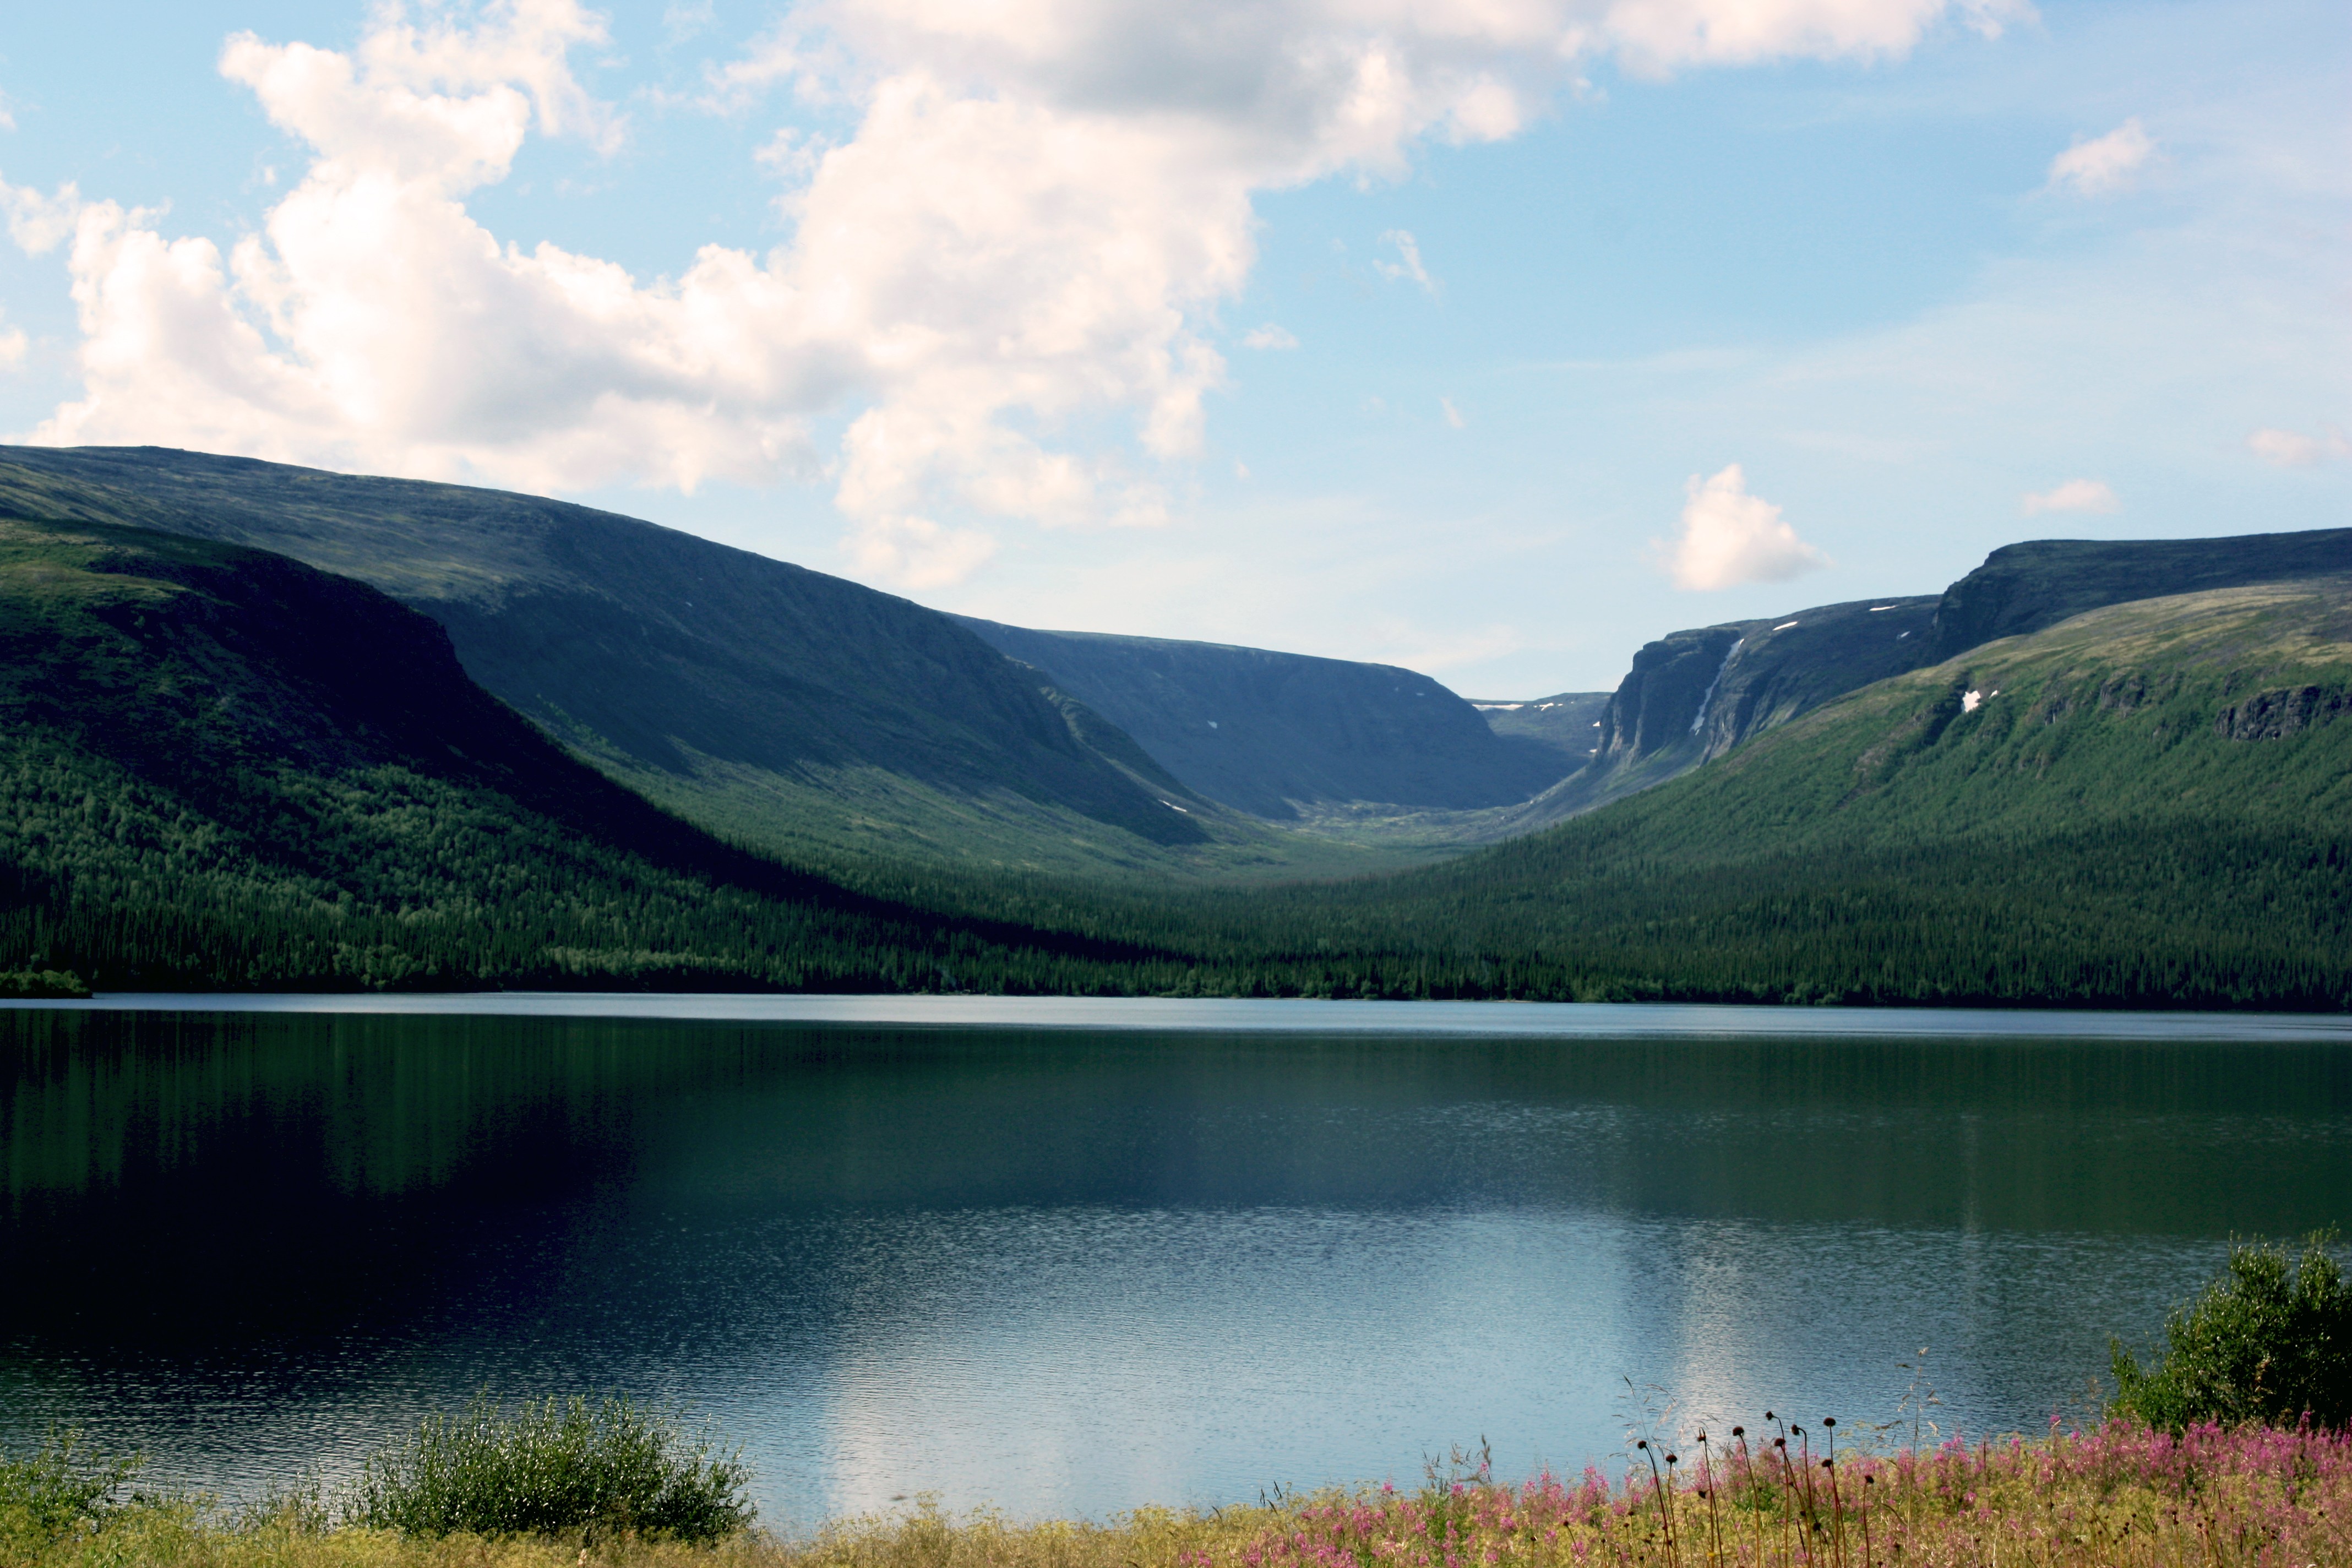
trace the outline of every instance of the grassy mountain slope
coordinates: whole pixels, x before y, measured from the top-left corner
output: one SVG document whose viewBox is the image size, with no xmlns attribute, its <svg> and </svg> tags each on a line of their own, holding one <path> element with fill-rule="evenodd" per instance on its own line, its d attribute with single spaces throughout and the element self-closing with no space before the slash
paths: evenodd
<svg viewBox="0 0 2352 1568">
<path fill-rule="evenodd" d="M 918 913 L 737 850 L 650 805 L 576 760 L 465 676 L 439 626 L 362 584 L 241 547 L 105 525 L 0 519 L 0 950 L 11 966 L 69 969 L 108 986 L 591 985 L 918 990 L 948 983 L 1068 989 L 1150 955 Z"/>
<path fill-rule="evenodd" d="M 1523 802 L 1556 782 L 1571 767 L 1553 747 L 1496 732 L 1469 704 L 1433 679 L 1397 668 L 1199 642 L 1021 628 L 968 617 L 955 617 L 994 648 L 1047 672 L 1056 685 L 1121 727 L 1170 772 L 1201 794 L 1263 818 L 1295 821 L 1302 805 L 1371 802 L 1417 808 L 1469 809 Z"/>
<path fill-rule="evenodd" d="M 935 611 L 849 583 L 625 517 L 502 491 L 357 477 L 159 448 L 0 448 L 0 506 L 20 512 L 142 527 L 268 549 L 375 586 L 443 625 L 473 679 L 619 780 L 707 826 L 804 861 L 851 865 L 910 859 L 993 869 L 1250 873 L 1301 863 L 1328 872 L 1378 864 L 1365 854 L 1275 833 L 1196 797 L 1108 725 Z"/>
</svg>

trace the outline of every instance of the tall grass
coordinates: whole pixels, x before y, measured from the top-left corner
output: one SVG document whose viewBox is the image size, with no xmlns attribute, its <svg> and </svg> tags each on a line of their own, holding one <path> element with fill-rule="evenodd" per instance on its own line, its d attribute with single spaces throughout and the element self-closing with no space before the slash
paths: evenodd
<svg viewBox="0 0 2352 1568">
<path fill-rule="evenodd" d="M 133 1564 L 169 1568 L 671 1568 L 742 1564 L 742 1568 L 1948 1568 L 2010 1563 L 2021 1568 L 2284 1568 L 2352 1563 L 2352 1438 L 2308 1428 L 2188 1426 L 2179 1436 L 2118 1419 L 2092 1430 L 1885 1453 L 1829 1452 L 1792 1428 L 1760 1440 L 1743 1431 L 1642 1453 L 1630 1474 L 1499 1483 L 1483 1469 L 1409 1490 L 1367 1487 L 1202 1512 L 1148 1508 L 1108 1521 L 1019 1523 L 990 1512 L 958 1520 L 929 1505 L 892 1516 L 837 1521 L 796 1541 L 745 1531 L 698 1546 L 612 1533 L 591 1542 L 546 1536 L 411 1535 L 356 1525 L 324 1531 L 295 1512 L 239 1521 L 184 1504 L 134 1504 L 109 1513 L 89 1530 L 27 1550 L 0 1542 L 0 1563 L 34 1568 Z"/>
<path fill-rule="evenodd" d="M 2183 1563 L 2251 1568 L 2352 1562 L 2352 1438 L 2305 1429 L 2190 1427 L 2179 1436 L 2122 1422 L 2046 1438 L 1834 1457 L 1782 1435 L 1767 1443 L 1692 1444 L 1693 1454 L 1648 1455 L 1616 1484 L 1594 1468 L 1572 1482 L 1548 1476 L 1514 1487 L 1480 1476 L 1406 1493 L 1382 1489 L 1312 1497 L 1243 1535 L 1181 1548 L 1171 1568 L 1948 1568 L 1984 1563 L 2149 1568 Z M 917 1568 L 915 1556 L 889 1553 L 870 1533 L 865 1540 L 814 1543 L 800 1559 L 811 1568 Z"/>
<path fill-rule="evenodd" d="M 118 1496 L 142 1468 L 137 1458 L 92 1455 L 73 1431 L 52 1431 L 36 1452 L 22 1458 L 0 1454 L 0 1547 L 44 1546 L 84 1534 L 100 1525 L 119 1505 Z"/>
</svg>

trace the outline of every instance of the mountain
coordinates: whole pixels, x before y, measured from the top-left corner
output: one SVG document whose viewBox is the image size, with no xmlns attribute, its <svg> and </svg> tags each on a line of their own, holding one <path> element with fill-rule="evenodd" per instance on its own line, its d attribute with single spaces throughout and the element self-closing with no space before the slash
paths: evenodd
<svg viewBox="0 0 2352 1568">
<path fill-rule="evenodd" d="M 101 986 L 308 987 L 488 985 L 876 990 L 969 984 L 1066 990 L 1128 974 L 1150 954 L 914 910 L 742 852 L 664 812 L 580 762 L 467 677 L 441 627 L 370 587 L 262 552 L 131 528 L 22 517 L 0 520 L 0 954 L 23 972 L 69 971 Z"/>
<path fill-rule="evenodd" d="M 1602 727 L 1602 717 L 1612 693 L 1601 692 L 1564 692 L 1526 700 L 1469 699 L 1494 732 L 1507 739 L 1532 741 L 1557 753 L 1570 769 L 1582 769 L 1600 750 L 1600 737 L 1591 732 Z"/>
<path fill-rule="evenodd" d="M 1271 833 L 1194 795 L 1111 725 L 943 616 L 890 595 L 616 514 L 502 491 L 354 476 L 158 448 L 0 448 L 0 506 L 21 512 L 135 526 L 266 549 L 371 584 L 442 625 L 470 677 L 619 781 L 714 830 L 812 863 L 877 858 L 1070 871 L 1235 869 L 1302 862 L 1327 869 L 1365 869 L 1363 858 Z"/>
<path fill-rule="evenodd" d="M 1816 607 L 1769 619 L 1728 623 L 1671 634 L 1639 649 L 1629 672 L 1598 715 L 1593 758 L 1580 773 L 1557 786 L 1529 810 L 1530 821 L 1551 820 L 1662 783 L 1845 692 L 1917 665 L 1938 601 L 1931 596 L 1853 602 Z"/>
<path fill-rule="evenodd" d="M 245 547 L 70 519 L 0 518 L 0 969 L 9 988 L 325 986 L 947 989 L 1101 994 L 1633 998 L 2352 1009 L 2352 573 L 2113 604 L 1873 683 L 1752 737 L 1707 766 L 1545 831 L 1403 875 L 1274 888 L 966 879 L 936 896 L 883 898 L 732 847 L 617 785 L 468 679 L 441 626 L 364 584 Z"/>
<path fill-rule="evenodd" d="M 2114 604 L 1874 683 L 1759 735 L 1703 768 L 1549 829 L 1423 870 L 1336 888 L 1267 891 L 1249 900 L 1246 927 L 1228 907 L 1193 933 L 1161 931 L 1171 946 L 1315 955 L 1326 992 L 1351 994 L 2352 1009 L 2352 575 L 2308 577 Z"/>
<path fill-rule="evenodd" d="M 1994 638 L 2032 632 L 2101 605 L 2199 590 L 2352 572 L 2352 528 L 2175 541 L 2035 541 L 1998 548 L 1976 569 L 1947 589 L 1937 607 L 1927 662 L 1946 659 Z"/>
<path fill-rule="evenodd" d="M 1474 809 L 1526 801 L 1571 769 L 1559 749 L 1530 737 L 1498 732 L 1468 703 L 1432 679 L 1398 668 L 1200 642 L 1021 628 L 968 617 L 954 617 L 990 646 L 1044 672 L 1054 685 L 1120 727 L 1168 772 L 1201 795 L 1265 819 L 1297 820 L 1303 807 L 1370 802 L 1442 810 Z"/>
<path fill-rule="evenodd" d="M 1527 807 L 1485 825 L 1489 837 L 1527 830 L 1664 783 L 1847 693 L 1890 676 L 1944 660 L 1993 639 L 2040 630 L 2095 607 L 2183 592 L 2352 572 L 2352 529 L 2179 541 L 2038 541 L 2003 547 L 1937 596 L 1857 601 L 1676 632 L 1643 647 L 1600 719 L 1593 761 Z"/>
</svg>

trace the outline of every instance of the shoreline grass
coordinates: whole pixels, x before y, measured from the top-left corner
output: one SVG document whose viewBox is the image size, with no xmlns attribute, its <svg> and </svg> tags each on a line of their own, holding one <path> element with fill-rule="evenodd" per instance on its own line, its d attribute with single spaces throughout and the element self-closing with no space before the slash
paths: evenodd
<svg viewBox="0 0 2352 1568">
<path fill-rule="evenodd" d="M 1897 1451 L 1826 1451 L 1802 1430 L 1695 1438 L 1683 1452 L 1640 1451 L 1628 1473 L 1499 1482 L 1481 1468 L 1409 1489 L 1358 1487 L 1207 1511 L 1147 1508 L 1104 1521 L 1019 1522 L 989 1510 L 956 1518 L 928 1503 L 898 1514 L 835 1521 L 796 1539 L 749 1529 L 700 1546 L 625 1535 L 415 1536 L 355 1524 L 338 1528 L 299 1504 L 238 1515 L 187 1500 L 137 1500 L 93 1516 L 83 1528 L 38 1542 L 0 1522 L 0 1561 L 15 1568 L 1958 1568 L 1966 1565 L 2263 1568 L 2352 1563 L 2352 1436 L 2309 1427 L 2190 1426 L 2178 1435 L 2118 1419 L 2085 1429 Z"/>
</svg>

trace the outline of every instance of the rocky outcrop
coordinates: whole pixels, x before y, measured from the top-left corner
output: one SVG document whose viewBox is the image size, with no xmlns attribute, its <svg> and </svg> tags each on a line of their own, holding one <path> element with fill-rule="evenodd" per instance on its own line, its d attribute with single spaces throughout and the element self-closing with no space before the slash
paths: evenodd
<svg viewBox="0 0 2352 1568">
<path fill-rule="evenodd" d="M 2282 740 L 2332 721 L 2352 710 L 2352 692 L 2314 685 L 2266 690 L 2221 710 L 2215 721 L 2215 733 L 2233 741 Z"/>
<path fill-rule="evenodd" d="M 1538 805 L 1546 819 L 1585 810 L 1675 776 L 1759 733 L 1872 681 L 1917 667 L 1937 599 L 1922 595 L 1822 605 L 1768 619 L 1729 623 L 1674 633 L 1642 648 L 1600 717 L 1596 752 L 1590 765 L 1543 796 Z"/>
</svg>

